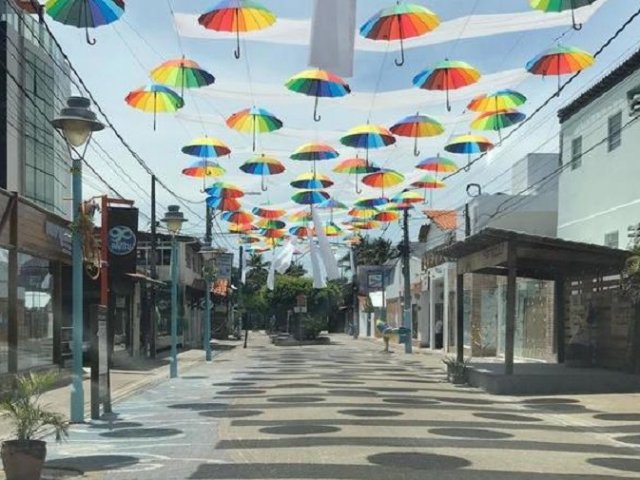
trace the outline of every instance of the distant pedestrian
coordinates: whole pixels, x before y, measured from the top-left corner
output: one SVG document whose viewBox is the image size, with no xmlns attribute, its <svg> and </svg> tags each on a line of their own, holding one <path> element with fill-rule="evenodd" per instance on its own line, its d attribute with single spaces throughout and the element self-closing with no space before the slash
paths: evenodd
<svg viewBox="0 0 640 480">
<path fill-rule="evenodd" d="M 378 320 L 376 324 L 376 328 L 381 335 L 384 341 L 385 347 L 384 353 L 390 353 L 389 346 L 390 338 L 393 333 L 393 328 L 389 325 L 381 320 Z"/>
<path fill-rule="evenodd" d="M 436 320 L 434 330 L 435 328 L 435 348 L 438 349 L 442 349 L 443 347 L 443 323 L 441 319 L 437 319 L 439 320 Z"/>
</svg>

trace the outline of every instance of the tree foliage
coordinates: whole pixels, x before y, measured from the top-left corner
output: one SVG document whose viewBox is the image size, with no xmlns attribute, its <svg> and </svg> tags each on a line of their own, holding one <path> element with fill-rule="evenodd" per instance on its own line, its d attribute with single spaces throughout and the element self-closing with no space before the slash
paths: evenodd
<svg viewBox="0 0 640 480">
<path fill-rule="evenodd" d="M 379 237 L 372 239 L 368 236 L 362 238 L 361 242 L 354 247 L 355 251 L 356 259 L 358 265 L 381 265 L 400 256 L 400 250 L 389 240 Z"/>
</svg>

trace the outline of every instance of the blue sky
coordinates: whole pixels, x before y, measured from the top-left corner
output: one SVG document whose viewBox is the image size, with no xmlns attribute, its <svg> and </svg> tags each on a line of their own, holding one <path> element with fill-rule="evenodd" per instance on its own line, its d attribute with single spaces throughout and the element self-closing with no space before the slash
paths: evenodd
<svg viewBox="0 0 640 480">
<path fill-rule="evenodd" d="M 469 116 L 462 113 L 472 94 L 454 102 L 452 114 L 447 114 L 443 99 L 409 106 L 402 104 L 402 90 L 411 89 L 411 78 L 429 65 L 446 57 L 468 61 L 489 77 L 520 68 L 537 53 L 553 45 L 560 35 L 567 33 L 561 41 L 594 52 L 638 6 L 636 2 L 621 0 L 599 0 L 600 8 L 580 32 L 569 31 L 567 26 L 529 30 L 524 24 L 521 31 L 480 37 L 456 39 L 464 30 L 474 28 L 481 15 L 530 12 L 527 0 L 442 0 L 418 1 L 436 12 L 444 22 L 475 14 L 457 33 L 441 43 L 408 50 L 406 64 L 400 69 L 393 65 L 396 52 L 356 51 L 354 78 L 348 79 L 354 91 L 354 98 L 344 102 L 340 99 L 319 102 L 324 121 L 317 124 L 311 119 L 312 100 L 305 97 L 289 99 L 282 84 L 289 76 L 307 67 L 308 46 L 243 40 L 244 58 L 237 62 L 232 55 L 235 41 L 177 37 L 167 0 L 141 0 L 128 2 L 126 13 L 118 23 L 95 30 L 96 46 L 86 45 L 83 31 L 49 22 L 83 78 L 120 131 L 161 178 L 184 197 L 201 202 L 201 182 L 181 176 L 180 171 L 192 160 L 179 152 L 181 146 L 204 133 L 224 139 L 233 150 L 232 158 L 219 161 L 229 171 L 225 179 L 255 191 L 260 179 L 241 173 L 237 167 L 249 157 L 250 138 L 224 127 L 221 119 L 254 103 L 273 112 L 285 122 L 286 131 L 260 137 L 260 148 L 284 161 L 289 173 L 271 179 L 269 192 L 261 197 L 247 197 L 247 206 L 269 202 L 290 207 L 289 196 L 295 191 L 287 186 L 292 177 L 307 170 L 309 165 L 288 160 L 288 153 L 304 142 L 333 139 L 342 131 L 370 120 L 388 127 L 397 120 L 418 110 L 444 120 L 448 128 L 443 136 L 420 142 L 423 156 L 435 155 L 452 136 L 467 133 Z M 469 182 L 487 183 L 531 151 L 558 151 L 556 110 L 638 47 L 637 25 L 630 27 L 563 96 L 471 170 L 452 179 L 447 189 L 434 195 L 433 208 L 456 208 L 465 200 L 464 187 Z M 128 107 L 123 100 L 129 91 L 149 82 L 147 72 L 165 60 L 178 57 L 183 53 L 214 74 L 218 80 L 209 92 L 187 93 L 185 108 L 177 115 L 159 115 L 157 132 L 152 131 L 152 117 Z M 397 146 L 371 153 L 377 163 L 399 170 L 413 180 L 420 174 L 413 169 L 412 139 L 399 139 Z M 90 151 L 89 160 L 104 177 L 125 195 L 135 200 L 143 211 L 149 211 L 149 195 L 116 175 L 112 166 Z M 512 85 L 530 98 L 522 111 L 531 112 L 556 89 L 556 80 L 530 76 Z M 95 138 L 143 187 L 149 184 L 148 177 L 109 131 Z M 282 19 L 310 19 L 313 0 L 261 0 Z M 330 173 L 335 161 L 319 168 L 338 182 L 329 192 L 342 201 L 354 200 L 352 178 Z M 201 14 L 213 5 L 211 1 L 171 2 L 176 13 Z M 359 0 L 358 26 L 391 0 Z M 487 191 L 510 191 L 510 175 L 493 181 Z M 188 232 L 201 235 L 204 229 L 201 218 L 188 211 L 191 222 Z M 384 234 L 395 241 L 400 239 L 399 225 L 393 223 Z M 374 108 L 352 108 L 350 102 L 369 98 Z M 159 201 L 162 207 L 175 202 L 159 188 Z M 96 193 L 96 183 L 88 174 L 87 193 Z M 340 148 L 341 158 L 354 157 L 355 150 Z M 393 94 L 383 95 L 396 90 L 401 107 L 395 108 Z M 204 204 L 190 206 L 202 217 Z M 413 221 L 414 236 L 421 221 Z M 232 99 L 220 92 L 233 91 Z M 453 158 L 463 165 L 466 157 Z M 366 189 L 368 195 L 376 195 L 376 190 Z M 491 132 L 486 136 L 498 140 Z"/>
</svg>

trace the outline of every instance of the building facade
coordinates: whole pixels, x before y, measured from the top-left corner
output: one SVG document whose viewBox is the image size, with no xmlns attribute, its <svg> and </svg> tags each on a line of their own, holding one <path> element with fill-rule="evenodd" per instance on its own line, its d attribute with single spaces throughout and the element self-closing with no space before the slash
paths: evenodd
<svg viewBox="0 0 640 480">
<path fill-rule="evenodd" d="M 640 163 L 637 158 L 640 145 L 640 87 L 640 51 L 638 51 L 572 102 L 559 111 L 561 130 L 561 160 L 563 168 L 559 181 L 558 237 L 617 248 L 626 248 L 629 244 L 627 237 L 628 227 L 640 223 L 640 198 L 635 180 L 640 176 Z"/>
</svg>

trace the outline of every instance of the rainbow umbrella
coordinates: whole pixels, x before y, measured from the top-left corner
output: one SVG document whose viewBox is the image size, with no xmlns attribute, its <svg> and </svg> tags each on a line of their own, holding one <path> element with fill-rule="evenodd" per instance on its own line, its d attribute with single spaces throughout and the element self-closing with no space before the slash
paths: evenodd
<svg viewBox="0 0 640 480">
<path fill-rule="evenodd" d="M 380 211 L 376 208 L 372 207 L 355 207 L 348 211 L 348 215 L 354 218 L 359 219 L 370 219 L 374 217 Z"/>
<path fill-rule="evenodd" d="M 427 201 L 427 190 L 433 190 L 445 188 L 445 183 L 430 175 L 426 175 L 418 180 L 411 183 L 411 187 L 417 188 L 424 189 L 424 193 L 423 200 L 426 205 Z M 397 198 L 395 201 L 398 202 Z"/>
<path fill-rule="evenodd" d="M 298 189 L 313 190 L 320 190 L 331 187 L 334 183 L 329 177 L 325 175 L 312 172 L 307 172 L 298 176 L 295 180 L 290 183 L 291 186 Z"/>
<path fill-rule="evenodd" d="M 217 182 L 205 189 L 205 192 L 212 197 L 227 198 L 231 198 L 236 199 L 244 197 L 244 192 L 238 187 L 230 183 L 224 182 Z"/>
<path fill-rule="evenodd" d="M 305 161 L 313 161 L 313 171 L 316 171 L 316 161 L 331 160 L 336 158 L 340 155 L 335 149 L 328 145 L 324 144 L 308 143 L 310 144 L 305 144 L 300 147 L 290 155 L 290 158 L 294 160 Z"/>
<path fill-rule="evenodd" d="M 393 187 L 403 182 L 405 178 L 402 174 L 394 170 L 388 169 L 382 169 L 376 172 L 367 175 L 361 180 L 364 184 L 374 188 L 380 188 L 382 191 L 382 197 L 384 197 L 384 192 L 385 188 Z"/>
<path fill-rule="evenodd" d="M 397 212 L 393 211 L 382 211 L 375 215 L 373 219 L 375 221 L 383 223 L 389 223 L 397 220 L 401 217 L 400 216 Z"/>
<path fill-rule="evenodd" d="M 245 235 L 247 236 L 243 236 L 240 240 L 241 243 L 246 244 L 253 244 L 261 242 L 261 238 L 255 235 Z"/>
<path fill-rule="evenodd" d="M 312 205 L 319 204 L 331 197 L 328 193 L 321 190 L 303 190 L 296 193 L 291 197 L 293 201 L 299 204 L 306 205 Z"/>
<path fill-rule="evenodd" d="M 401 51 L 401 58 L 394 61 L 397 66 L 401 66 L 405 63 L 404 46 L 404 40 L 421 36 L 430 32 L 440 25 L 440 20 L 438 16 L 428 9 L 418 4 L 402 3 L 398 1 L 396 5 L 381 10 L 368 20 L 360 29 L 360 33 L 363 37 L 374 40 L 394 41 L 399 39 Z"/>
<path fill-rule="evenodd" d="M 368 154 L 370 149 L 376 149 L 385 147 L 394 144 L 396 140 L 392 133 L 383 126 L 368 124 L 357 126 L 349 130 L 340 140 L 343 145 L 359 149 L 366 149 L 366 163 L 368 166 Z"/>
<path fill-rule="evenodd" d="M 336 237 L 342 234 L 343 230 L 331 220 L 331 221 L 324 226 L 324 231 L 326 236 L 331 237 Z"/>
<path fill-rule="evenodd" d="M 241 209 L 241 206 L 237 199 L 233 198 L 229 198 L 216 196 L 211 196 L 206 199 L 207 205 L 211 208 L 215 210 L 226 211 L 237 211 Z"/>
<path fill-rule="evenodd" d="M 588 52 L 578 48 L 567 46 L 559 45 L 540 54 L 526 64 L 526 69 L 531 73 L 544 76 L 555 75 L 558 79 L 558 95 L 561 87 L 561 76 L 581 71 L 593 65 L 595 61 L 594 57 Z"/>
<path fill-rule="evenodd" d="M 256 227 L 250 223 L 230 223 L 228 227 L 229 233 L 242 234 L 246 234 L 256 230 Z M 223 213 L 235 213 L 233 212 L 229 212 L 227 211 Z"/>
<path fill-rule="evenodd" d="M 253 150 L 255 153 L 256 143 L 256 134 L 272 132 L 280 129 L 283 125 L 281 120 L 267 110 L 253 106 L 253 107 L 242 110 L 231 115 L 226 121 L 227 126 L 242 133 L 252 133 Z"/>
<path fill-rule="evenodd" d="M 330 198 L 323 202 L 317 208 L 328 210 L 330 210 L 330 219 L 333 223 L 333 216 L 334 210 L 345 210 L 348 208 L 346 204 L 335 199 Z"/>
<path fill-rule="evenodd" d="M 468 158 L 468 165 L 470 162 L 470 158 L 472 154 L 477 154 L 486 152 L 490 150 L 494 147 L 493 143 L 485 137 L 477 135 L 471 135 L 470 134 L 456 137 L 443 148 L 450 153 L 463 154 L 467 154 Z"/>
<path fill-rule="evenodd" d="M 312 221 L 312 216 L 311 212 L 307 209 L 301 209 L 289 215 L 289 219 L 295 222 L 307 222 Z"/>
<path fill-rule="evenodd" d="M 449 92 L 476 83 L 481 76 L 480 72 L 468 63 L 461 61 L 452 61 L 445 59 L 434 67 L 423 71 L 413 78 L 413 84 L 421 89 L 446 91 L 446 102 L 447 110 L 451 112 L 451 107 L 449 97 Z"/>
<path fill-rule="evenodd" d="M 88 29 L 97 27 L 115 22 L 123 15 L 125 8 L 124 0 L 48 0 L 45 5 L 47 13 L 52 19 L 63 24 L 85 29 L 86 39 L 87 43 L 91 45 L 95 44 L 96 40 L 90 38 Z"/>
<path fill-rule="evenodd" d="M 408 204 L 419 203 L 423 201 L 423 197 L 416 192 L 408 190 L 406 190 L 399 193 L 392 197 L 391 202 L 398 204 Z"/>
<path fill-rule="evenodd" d="M 494 113 L 499 111 L 516 109 L 526 103 L 527 99 L 524 95 L 516 91 L 508 89 L 503 89 L 490 94 L 484 94 L 474 97 L 467 106 L 467 109 L 473 111 L 480 113 Z"/>
<path fill-rule="evenodd" d="M 181 151 L 185 154 L 202 158 L 215 158 L 228 155 L 231 153 L 230 148 L 223 142 L 217 138 L 205 136 L 205 137 L 196 138 L 190 143 L 182 147 Z"/>
<path fill-rule="evenodd" d="M 428 171 L 435 172 L 436 176 L 440 173 L 452 173 L 458 170 L 457 164 L 453 161 L 447 158 L 441 157 L 438 155 L 434 157 L 427 158 L 419 162 L 416 166 L 417 169 Z"/>
<path fill-rule="evenodd" d="M 300 238 L 304 238 L 308 237 L 311 232 L 311 229 L 307 226 L 294 226 L 289 229 L 290 234 Z"/>
<path fill-rule="evenodd" d="M 285 237 L 286 233 L 284 230 L 278 229 L 260 229 L 259 231 L 260 235 L 264 237 L 266 239 L 274 239 L 272 240 L 279 239 Z"/>
<path fill-rule="evenodd" d="M 265 177 L 268 176 L 280 174 L 284 172 L 285 168 L 283 164 L 275 158 L 266 156 L 263 154 L 255 156 L 248 160 L 239 167 L 243 172 L 254 175 L 261 175 L 261 187 L 262 191 L 267 191 L 268 188 L 265 182 Z"/>
<path fill-rule="evenodd" d="M 175 112 L 184 106 L 184 101 L 176 92 L 163 85 L 152 84 L 132 91 L 125 97 L 125 102 L 132 107 L 148 113 L 153 113 L 153 129 L 156 130 L 156 117 L 157 113 Z"/>
<path fill-rule="evenodd" d="M 357 230 L 372 230 L 376 229 L 380 227 L 380 223 L 372 220 L 364 220 L 362 221 L 352 221 L 350 225 L 351 225 L 352 229 Z"/>
<path fill-rule="evenodd" d="M 224 221 L 234 224 L 244 224 L 242 225 L 250 224 L 254 221 L 254 217 L 251 213 L 244 210 L 234 211 L 224 212 L 221 217 Z"/>
<path fill-rule="evenodd" d="M 413 204 L 414 203 L 402 202 L 400 203 L 389 203 L 385 208 L 385 210 L 390 211 L 396 211 L 394 212 L 400 211 L 411 210 L 415 208 Z"/>
<path fill-rule="evenodd" d="M 316 122 L 321 121 L 321 116 L 317 112 L 319 97 L 327 97 L 332 98 L 343 97 L 351 92 L 349 85 L 340 77 L 328 71 L 319 69 L 309 69 L 301 72 L 290 78 L 285 84 L 288 89 L 294 92 L 315 97 L 314 112 L 313 117 Z"/>
<path fill-rule="evenodd" d="M 508 128 L 522 122 L 526 117 L 526 115 L 516 110 L 502 110 L 502 111 L 482 113 L 471 123 L 471 128 L 475 130 L 492 131 L 498 131 L 500 141 L 502 141 L 502 137 L 501 133 L 502 129 Z"/>
<path fill-rule="evenodd" d="M 530 0 L 530 4 L 532 8 L 545 12 L 562 12 L 570 9 L 572 14 L 572 22 L 574 30 L 582 30 L 582 24 L 577 24 L 575 16 L 575 10 L 579 8 L 593 4 L 597 0 Z"/>
<path fill-rule="evenodd" d="M 386 198 L 382 197 L 367 197 L 363 198 L 360 198 L 355 201 L 354 204 L 357 207 L 380 207 L 388 203 L 390 201 Z"/>
<path fill-rule="evenodd" d="M 275 209 L 263 207 L 253 207 L 252 213 L 257 216 L 262 218 L 275 219 L 282 217 L 286 214 L 286 210 L 279 209 Z"/>
<path fill-rule="evenodd" d="M 355 189 L 357 194 L 361 194 L 361 190 L 359 187 L 358 176 L 359 174 L 363 175 L 377 171 L 379 168 L 369 163 L 364 159 L 357 157 L 354 158 L 346 159 L 338 164 L 333 170 L 333 171 L 338 173 L 353 174 L 355 175 Z"/>
<path fill-rule="evenodd" d="M 223 32 L 236 32 L 236 49 L 234 52 L 235 59 L 239 59 L 241 54 L 240 47 L 240 33 L 265 29 L 276 23 L 276 16 L 266 8 L 253 0 L 223 0 L 211 10 L 201 15 L 198 19 L 198 23 L 207 29 Z"/>
<path fill-rule="evenodd" d="M 418 147 L 418 138 L 438 136 L 444 132 L 444 126 L 437 120 L 429 116 L 417 114 L 406 117 L 390 127 L 390 131 L 396 135 L 406 137 L 411 137 L 415 139 L 414 148 L 414 156 L 419 156 L 420 154 Z"/>
<path fill-rule="evenodd" d="M 272 219 L 262 218 L 256 222 L 256 226 L 261 229 L 268 229 L 272 230 L 276 229 L 280 230 L 286 228 L 286 222 L 276 219 Z"/>
<path fill-rule="evenodd" d="M 218 177 L 224 175 L 225 169 L 217 163 L 205 159 L 201 159 L 194 162 L 186 168 L 182 170 L 182 174 L 188 176 L 203 179 L 203 193 L 207 178 L 212 177 Z"/>
<path fill-rule="evenodd" d="M 181 96 L 184 97 L 184 88 L 198 88 L 210 85 L 215 82 L 215 77 L 205 70 L 201 68 L 197 62 L 187 59 L 183 55 L 181 59 L 174 59 L 166 61 L 151 71 L 150 78 L 156 83 L 172 87 L 181 89 Z"/>
</svg>

